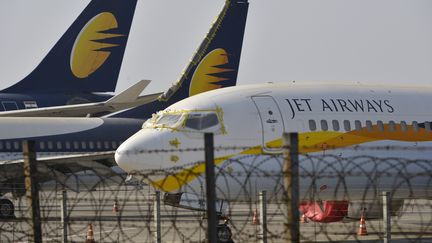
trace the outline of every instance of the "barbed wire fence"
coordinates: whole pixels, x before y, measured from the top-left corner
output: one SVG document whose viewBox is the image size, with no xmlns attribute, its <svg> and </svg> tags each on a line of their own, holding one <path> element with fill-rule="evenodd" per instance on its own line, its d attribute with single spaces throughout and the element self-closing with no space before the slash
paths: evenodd
<svg viewBox="0 0 432 243">
<path fill-rule="evenodd" d="M 432 236 L 432 148 L 419 146 L 413 147 L 387 146 L 355 146 L 299 155 L 299 234 L 301 242 L 360 242 L 365 240 L 376 241 L 386 238 L 386 227 L 388 223 L 383 219 L 384 211 L 389 210 L 391 239 L 397 242 L 431 242 Z M 161 242 L 207 242 L 207 222 L 205 206 L 205 177 L 202 170 L 192 169 L 203 165 L 202 161 L 175 164 L 170 168 L 143 170 L 131 174 L 133 179 L 127 181 L 101 177 L 90 170 L 67 175 L 79 185 L 79 190 L 72 190 L 54 180 L 43 183 L 39 195 L 43 242 L 63 242 L 65 233 L 67 242 L 86 242 L 91 224 L 95 242 L 155 242 L 155 234 L 159 233 Z M 239 154 L 225 159 L 216 165 L 216 193 L 226 207 L 221 212 L 228 223 L 234 242 L 287 242 L 286 229 L 287 217 L 287 203 L 283 169 L 284 157 L 280 155 Z M 0 242 L 13 242 L 32 241 L 30 231 L 29 204 L 23 196 L 14 198 L 8 193 L 5 198 L 13 201 L 15 217 L 0 219 Z M 181 197 L 183 204 L 201 210 L 193 210 L 171 206 L 170 197 L 161 192 L 160 216 L 159 221 L 160 232 L 157 232 L 156 208 L 157 190 L 174 184 L 182 186 L 169 195 Z M 194 151 L 204 151 L 204 147 L 179 150 L 135 151 L 141 154 L 151 153 L 168 156 L 174 151 L 179 154 Z M 11 188 L 24 188 L 24 184 L 2 182 L 2 192 Z M 246 148 L 220 147 L 214 151 L 238 151 Z M 384 207 L 383 192 L 387 192 L 388 207 Z M 66 214 L 62 217 L 62 207 L 66 203 Z M 365 230 L 360 226 L 363 214 Z M 262 228 L 265 229 L 266 241 L 264 239 Z M 265 200 L 260 201 L 264 193 Z M 126 178 L 126 173 L 120 177 Z M 184 194 L 174 194 L 180 191 Z"/>
</svg>

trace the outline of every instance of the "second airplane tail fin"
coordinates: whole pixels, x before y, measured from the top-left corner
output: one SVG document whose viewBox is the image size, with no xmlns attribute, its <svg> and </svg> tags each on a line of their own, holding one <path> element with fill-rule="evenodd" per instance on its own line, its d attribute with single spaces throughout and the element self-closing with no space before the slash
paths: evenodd
<svg viewBox="0 0 432 243">
<path fill-rule="evenodd" d="M 112 115 L 114 117 L 136 118 L 140 119 L 145 118 L 150 118 L 152 114 L 167 107 L 172 104 L 193 95 L 215 89 L 232 86 L 236 85 L 238 71 L 248 9 L 248 0 L 227 0 L 222 10 L 188 65 L 177 82 L 154 102 Z"/>
<path fill-rule="evenodd" d="M 168 90 L 161 98 L 162 101 L 169 101 L 171 104 L 193 95 L 214 89 L 236 85 L 238 71 L 248 9 L 248 0 L 227 0 L 222 10 L 188 65 L 175 85 Z"/>
<path fill-rule="evenodd" d="M 36 68 L 26 77 L 22 80 L 14 85 L 4 90 L 4 92 L 18 93 L 24 91 L 29 92 L 57 92 L 61 91 L 92 92 L 110 92 L 115 91 L 117 81 L 135 9 L 137 0 L 92 0 L 84 10 Z"/>
</svg>

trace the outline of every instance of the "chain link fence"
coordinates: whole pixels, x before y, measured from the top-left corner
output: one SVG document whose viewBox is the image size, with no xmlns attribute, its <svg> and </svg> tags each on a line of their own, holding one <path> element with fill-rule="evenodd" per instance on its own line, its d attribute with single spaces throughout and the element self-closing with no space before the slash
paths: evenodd
<svg viewBox="0 0 432 243">
<path fill-rule="evenodd" d="M 305 242 L 375 242 L 385 237 L 387 223 L 383 219 L 383 192 L 388 192 L 391 237 L 394 242 L 432 242 L 432 160 L 428 158 L 432 148 L 422 147 L 387 147 L 359 147 L 301 155 L 299 159 L 299 185 L 300 241 Z M 74 191 L 53 180 L 40 184 L 40 208 L 43 242 L 62 242 L 65 234 L 68 242 L 84 242 L 89 236 L 89 224 L 92 224 L 93 236 L 96 242 L 155 242 L 155 234 L 159 234 L 162 242 L 206 242 L 207 226 L 205 207 L 205 177 L 203 171 L 199 169 L 203 161 L 175 164 L 170 168 L 139 171 L 129 174 L 129 180 L 115 180 L 101 177 L 89 170 L 67 175 L 78 180 L 79 186 Z M 219 200 L 217 208 L 230 230 L 234 242 L 263 242 L 263 232 L 266 236 L 266 242 L 286 242 L 287 202 L 282 169 L 285 159 L 280 155 L 233 155 L 216 164 L 216 193 Z M 26 197 L 13 197 L 11 193 L 6 193 L 0 207 L 8 207 L 7 201 L 13 202 L 14 216 L 0 220 L 0 242 L 22 242 L 31 241 L 31 228 Z M 159 222 L 155 217 L 155 190 L 174 188 L 170 195 L 161 192 L 161 205 Z M 19 182 L 9 185 L 6 180 L 0 189 L 4 192 L 20 187 Z M 260 206 L 258 194 L 266 191 L 265 213 Z M 173 153 L 161 151 L 138 151 L 135 153 Z M 217 148 L 216 150 L 236 150 L 239 148 Z M 365 221 L 360 228 L 362 215 Z M 62 205 L 66 205 L 64 217 Z M 128 175 L 120 174 L 124 179 Z M 366 232 L 360 232 L 363 226 Z M 204 150 L 194 148 L 190 150 Z"/>
</svg>

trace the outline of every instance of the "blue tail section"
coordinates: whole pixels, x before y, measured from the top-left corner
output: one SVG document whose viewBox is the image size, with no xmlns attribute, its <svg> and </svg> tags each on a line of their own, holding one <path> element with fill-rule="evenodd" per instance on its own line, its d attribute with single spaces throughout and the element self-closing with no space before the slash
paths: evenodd
<svg viewBox="0 0 432 243">
<path fill-rule="evenodd" d="M 26 77 L 19 82 L 3 91 L 12 93 L 33 92 L 60 92 L 64 91 L 71 92 L 110 92 L 115 91 L 117 81 L 126 45 L 137 1 L 138 0 L 92 0 L 89 4 L 37 67 Z"/>
<path fill-rule="evenodd" d="M 116 117 L 141 118 L 147 118 L 151 117 L 152 113 L 162 110 L 174 103 L 193 95 L 215 89 L 232 86 L 236 85 L 241 53 L 248 8 L 248 0 L 227 0 L 221 12 L 196 52 L 177 83 L 161 96 L 157 101 L 114 115 Z"/>
</svg>

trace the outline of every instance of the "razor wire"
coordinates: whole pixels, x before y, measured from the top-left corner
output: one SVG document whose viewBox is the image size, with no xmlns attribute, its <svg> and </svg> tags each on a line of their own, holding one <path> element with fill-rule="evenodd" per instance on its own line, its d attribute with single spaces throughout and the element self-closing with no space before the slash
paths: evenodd
<svg viewBox="0 0 432 243">
<path fill-rule="evenodd" d="M 392 238 L 414 242 L 429 242 L 432 238 L 432 160 L 427 157 L 432 148 L 424 147 L 357 147 L 335 151 L 300 155 L 299 170 L 300 190 L 299 209 L 302 220 L 300 227 L 301 242 L 328 242 L 378 240 L 383 238 L 384 226 L 382 219 L 382 191 L 389 191 L 391 207 Z M 205 208 L 205 179 L 202 172 L 189 169 L 201 165 L 204 161 L 197 161 L 160 169 L 137 171 L 129 174 L 129 181 L 101 177 L 90 170 L 77 173 L 70 173 L 67 177 L 77 185 L 74 191 L 53 180 L 41 184 L 40 198 L 43 240 L 49 242 L 61 242 L 62 235 L 61 214 L 61 192 L 67 189 L 67 224 L 68 240 L 72 242 L 85 241 L 88 231 L 88 224 L 92 224 L 96 242 L 154 242 L 154 207 L 155 187 L 164 188 L 164 183 L 177 183 L 182 186 L 171 193 L 182 192 L 183 204 Z M 234 242 L 259 242 L 258 193 L 262 190 L 267 190 L 267 242 L 285 242 L 284 227 L 286 220 L 286 194 L 283 181 L 285 176 L 282 172 L 283 158 L 279 155 L 255 155 L 247 154 L 228 158 L 216 166 L 216 194 L 228 206 L 221 211 L 232 232 Z M 203 242 L 206 238 L 206 214 L 204 210 L 191 210 L 161 203 L 161 230 L 162 242 Z M 3 197 L 13 201 L 15 209 L 14 217 L 0 220 L 0 242 L 29 241 L 29 224 L 27 203 L 25 197 L 13 197 L 12 193 L 6 193 Z M 165 150 L 135 151 L 139 153 L 168 154 L 174 152 L 204 151 L 202 147 L 180 150 Z M 1 183 L 1 191 L 6 191 L 23 186 L 21 182 L 10 179 Z M 363 212 L 366 217 L 367 235 L 358 235 L 359 222 Z M 220 151 L 246 149 L 237 147 L 215 148 Z M 387 157 L 383 151 L 392 151 L 392 157 Z M 121 178 L 126 178 L 127 174 L 120 174 Z M 172 181 L 162 180 L 169 177 Z"/>
</svg>

